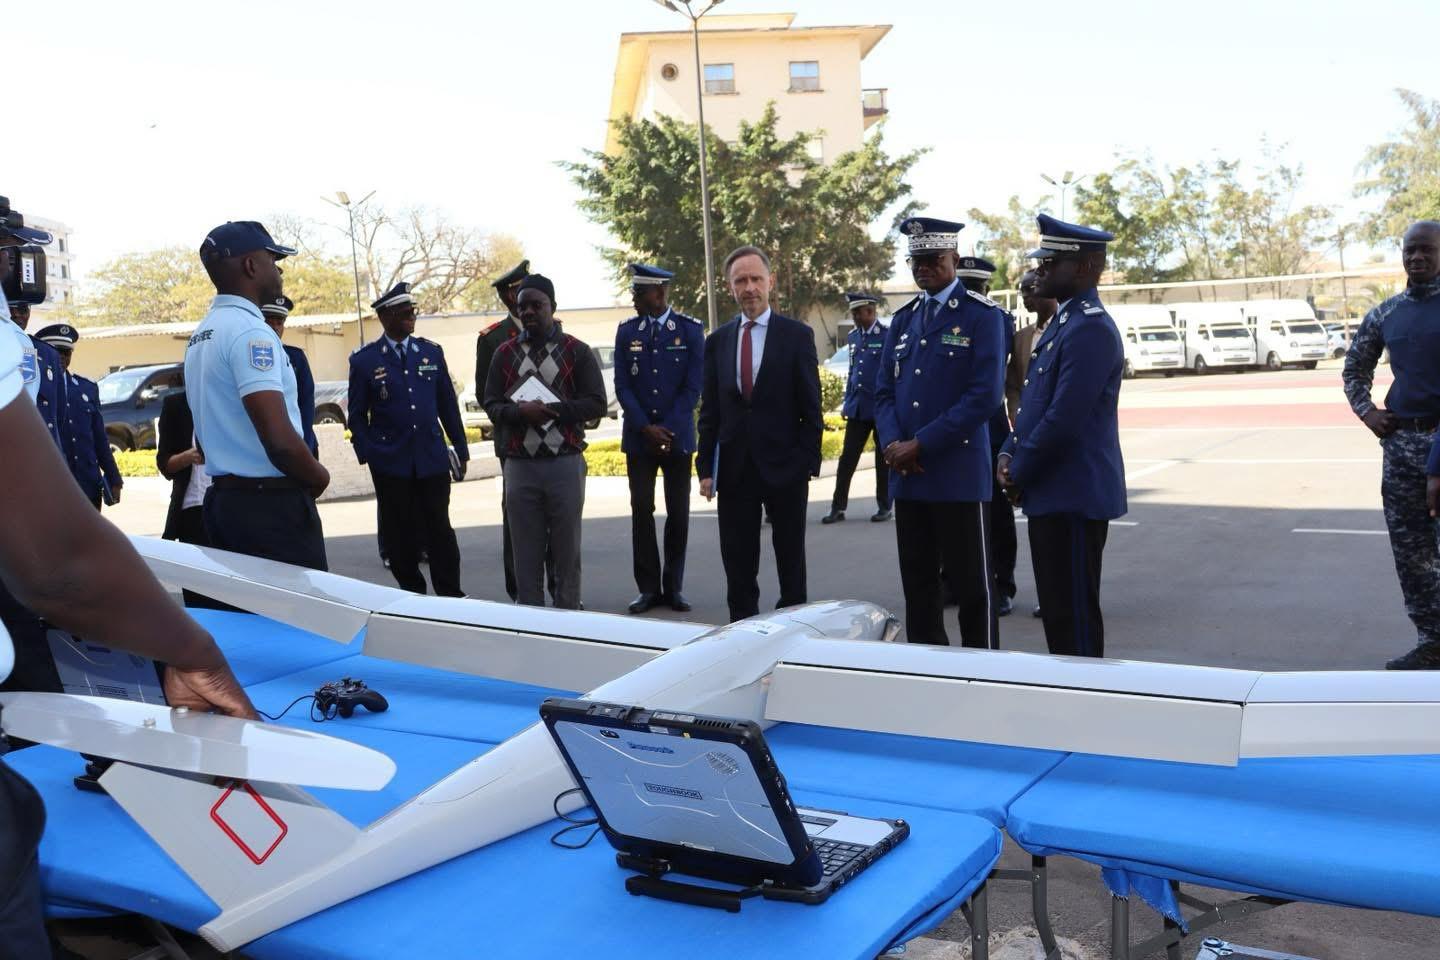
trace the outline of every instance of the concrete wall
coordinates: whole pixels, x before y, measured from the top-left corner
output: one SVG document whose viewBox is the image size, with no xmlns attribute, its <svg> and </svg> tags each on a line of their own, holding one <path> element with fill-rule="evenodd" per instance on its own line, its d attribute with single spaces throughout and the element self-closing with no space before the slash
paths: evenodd
<svg viewBox="0 0 1440 960">
<path fill-rule="evenodd" d="M 141 326 L 125 331 L 127 335 L 87 339 L 83 332 L 75 354 L 74 368 L 79 374 L 96 379 L 117 368 L 182 360 L 190 333 L 148 332 Z M 298 316 L 287 328 L 284 341 L 305 351 L 317 381 L 347 379 L 349 354 L 361 344 L 355 319 L 306 327 Z M 500 319 L 500 314 L 467 314 L 447 316 L 423 317 L 417 322 L 416 334 L 441 344 L 453 377 L 468 386 L 473 381 L 475 342 L 479 332 Z M 562 309 L 556 313 L 568 332 L 593 345 L 613 346 L 616 325 L 633 315 L 633 310 L 629 306 Z M 364 324 L 367 342 L 382 334 L 377 320 L 369 316 Z"/>
</svg>

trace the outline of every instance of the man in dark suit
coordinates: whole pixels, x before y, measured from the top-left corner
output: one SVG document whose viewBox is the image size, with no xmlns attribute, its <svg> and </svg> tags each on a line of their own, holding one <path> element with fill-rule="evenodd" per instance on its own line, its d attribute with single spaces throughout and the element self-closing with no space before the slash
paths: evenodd
<svg viewBox="0 0 1440 960">
<path fill-rule="evenodd" d="M 742 313 L 709 336 L 705 342 L 703 390 L 698 425 L 697 471 L 701 493 L 708 500 L 719 494 L 718 515 L 721 552 L 727 580 L 727 600 L 731 622 L 759 614 L 758 576 L 762 509 L 770 515 L 780 589 L 779 608 L 807 601 L 804 538 L 809 477 L 818 476 L 821 459 L 822 420 L 817 356 L 811 331 L 805 324 L 773 312 L 768 304 L 772 281 L 768 256 L 755 246 L 742 246 L 726 257 L 724 274 Z"/>
</svg>

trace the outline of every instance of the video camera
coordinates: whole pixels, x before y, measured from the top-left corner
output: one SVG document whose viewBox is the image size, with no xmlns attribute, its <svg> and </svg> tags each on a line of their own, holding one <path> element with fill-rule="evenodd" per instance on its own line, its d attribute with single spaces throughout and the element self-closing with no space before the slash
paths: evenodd
<svg viewBox="0 0 1440 960">
<path fill-rule="evenodd" d="M 47 272 L 45 251 L 41 245 L 30 243 L 19 246 L 2 248 L 8 256 L 9 269 L 0 273 L 0 288 L 8 301 L 25 303 L 34 305 L 44 303 L 47 294 L 46 281 Z M 25 227 L 23 216 L 10 208 L 8 197 L 0 197 L 0 227 L 10 231 L 16 231 Z"/>
</svg>

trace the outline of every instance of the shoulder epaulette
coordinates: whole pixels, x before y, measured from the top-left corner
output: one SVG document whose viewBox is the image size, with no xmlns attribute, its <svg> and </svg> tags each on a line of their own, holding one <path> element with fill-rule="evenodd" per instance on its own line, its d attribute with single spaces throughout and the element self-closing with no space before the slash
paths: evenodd
<svg viewBox="0 0 1440 960">
<path fill-rule="evenodd" d="M 1088 301 L 1081 301 L 1082 312 L 1086 315 L 1095 315 L 1105 313 L 1103 306 L 1096 304 L 1089 303 Z"/>
<path fill-rule="evenodd" d="M 897 315 L 901 311 L 910 309 L 916 306 L 922 299 L 922 295 L 918 294 L 896 311 Z"/>
<path fill-rule="evenodd" d="M 687 320 L 695 324 L 703 326 L 703 322 L 697 318 L 681 313 L 674 314 L 685 320 Z"/>
<path fill-rule="evenodd" d="M 508 317 L 498 320 L 484 329 L 481 333 L 482 336 L 492 333 L 502 325 Z"/>
<path fill-rule="evenodd" d="M 999 308 L 999 304 L 982 294 L 967 288 L 966 292 L 968 296 L 988 306 Z"/>
</svg>

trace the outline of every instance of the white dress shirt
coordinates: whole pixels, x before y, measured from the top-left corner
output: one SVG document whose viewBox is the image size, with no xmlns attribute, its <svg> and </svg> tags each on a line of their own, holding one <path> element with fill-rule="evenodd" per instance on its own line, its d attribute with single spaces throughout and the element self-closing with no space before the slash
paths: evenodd
<svg viewBox="0 0 1440 960">
<path fill-rule="evenodd" d="M 754 321 L 755 325 L 750 331 L 752 354 L 752 390 L 760 370 L 767 331 L 772 312 L 768 306 L 765 311 Z M 749 319 L 741 313 L 737 339 L 736 365 L 737 385 L 743 392 L 741 361 L 746 333 L 745 326 Z"/>
</svg>

